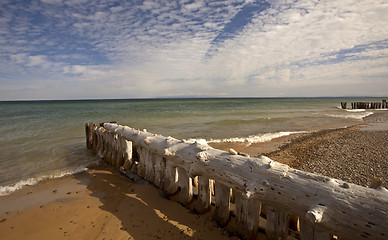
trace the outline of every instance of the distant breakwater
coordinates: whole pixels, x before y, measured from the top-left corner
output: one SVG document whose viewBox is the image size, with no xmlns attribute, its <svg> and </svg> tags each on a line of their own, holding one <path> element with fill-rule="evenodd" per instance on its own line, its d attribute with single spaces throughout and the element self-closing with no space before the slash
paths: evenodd
<svg viewBox="0 0 388 240">
<path fill-rule="evenodd" d="M 351 102 L 351 109 L 387 109 L 388 107 L 388 105 L 387 100 L 383 100 L 380 102 Z M 341 102 L 341 108 L 343 109 L 347 109 L 347 102 Z"/>
</svg>

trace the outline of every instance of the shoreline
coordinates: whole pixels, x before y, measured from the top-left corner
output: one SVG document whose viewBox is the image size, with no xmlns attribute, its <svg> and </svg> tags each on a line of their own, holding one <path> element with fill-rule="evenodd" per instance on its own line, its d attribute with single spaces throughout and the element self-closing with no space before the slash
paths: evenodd
<svg viewBox="0 0 388 240">
<path fill-rule="evenodd" d="M 89 169 L 84 172 L 58 179 L 43 181 L 36 185 L 27 187 L 7 196 L 0 197 L 0 230 L 4 239 L 185 239 L 189 238 L 198 239 L 239 239 L 235 237 L 229 238 L 226 231 L 218 226 L 211 218 L 212 212 L 201 215 L 191 213 L 177 202 L 162 197 L 159 191 L 151 184 L 138 184 L 128 179 L 109 166 L 100 165 Z"/>
<path fill-rule="evenodd" d="M 55 179 L 47 179 L 32 186 L 27 186 L 8 195 L 0 197 L 0 231 L 5 239 L 101 239 L 105 238 L 120 239 L 184 239 L 188 238 L 199 239 L 207 238 L 216 239 L 239 239 L 220 228 L 211 218 L 212 212 L 202 215 L 194 214 L 176 202 L 164 198 L 153 185 L 142 185 L 129 180 L 111 168 L 100 164 L 80 173 Z M 384 148 L 388 143 L 388 112 L 378 112 L 364 119 L 364 123 L 346 128 L 330 129 L 307 133 L 302 133 L 276 138 L 269 142 L 251 144 L 247 146 L 243 143 L 212 143 L 211 146 L 227 150 L 233 147 L 236 151 L 246 153 L 254 157 L 262 154 L 298 169 L 317 173 L 369 187 L 375 177 L 380 178 L 382 186 L 387 187 L 388 168 L 384 156 L 388 156 L 388 149 Z M 263 234 L 259 239 L 266 239 Z"/>
</svg>

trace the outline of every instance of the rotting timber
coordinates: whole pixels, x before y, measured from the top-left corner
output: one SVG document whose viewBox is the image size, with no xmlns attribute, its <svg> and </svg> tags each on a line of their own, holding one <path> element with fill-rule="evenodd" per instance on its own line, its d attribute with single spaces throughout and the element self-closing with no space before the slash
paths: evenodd
<svg viewBox="0 0 388 240">
<path fill-rule="evenodd" d="M 297 170 L 263 156 L 256 158 L 252 158 L 215 149 L 205 144 L 161 136 L 112 123 L 103 123 L 99 126 L 88 122 L 85 127 L 87 147 L 102 157 L 107 163 L 120 169 L 124 172 L 129 171 L 147 180 L 168 194 L 179 194 L 179 202 L 186 207 L 196 200 L 194 210 L 200 213 L 207 212 L 212 206 L 212 198 L 214 198 L 214 219 L 221 225 L 226 225 L 231 217 L 231 204 L 235 205 L 235 215 L 238 234 L 245 239 L 256 239 L 260 216 L 265 211 L 266 223 L 265 231 L 268 239 L 287 239 L 291 228 L 290 219 L 299 219 L 299 228 L 297 233 L 302 240 L 321 239 L 332 239 L 334 235 L 339 239 L 386 239 L 388 235 L 388 192 L 385 188 L 371 189 L 331 178 Z M 194 200 L 194 188 L 199 192 Z"/>
</svg>

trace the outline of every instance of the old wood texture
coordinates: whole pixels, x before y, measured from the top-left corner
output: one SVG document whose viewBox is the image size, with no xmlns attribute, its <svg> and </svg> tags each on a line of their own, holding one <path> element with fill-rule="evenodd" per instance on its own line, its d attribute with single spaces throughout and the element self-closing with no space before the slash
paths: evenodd
<svg viewBox="0 0 388 240">
<path fill-rule="evenodd" d="M 266 207 L 266 218 L 267 216 L 266 232 L 267 238 L 270 240 L 286 240 L 288 235 L 288 213 L 280 209 L 267 204 Z"/>
<path fill-rule="evenodd" d="M 230 187 L 226 186 L 221 183 L 217 181 L 215 181 L 215 187 L 214 185 L 215 191 L 215 212 L 214 217 L 218 224 L 222 226 L 224 226 L 228 223 L 230 215 Z"/>
<path fill-rule="evenodd" d="M 104 123 L 102 128 L 88 127 L 93 131 L 110 132 L 104 135 L 104 146 L 103 153 L 117 151 L 110 143 L 114 142 L 112 136 L 116 134 L 131 142 L 139 154 L 139 160 L 133 164 L 137 170 L 139 176 L 145 177 L 146 173 L 153 173 L 154 183 L 156 164 L 148 159 L 155 154 L 166 160 L 164 188 L 172 191 L 176 188 L 177 175 L 179 185 L 181 189 L 179 201 L 186 206 L 192 199 L 192 188 L 191 179 L 197 176 L 215 180 L 216 220 L 226 225 L 227 221 L 222 219 L 229 218 L 230 188 L 236 195 L 236 221 L 246 224 L 243 236 L 250 239 L 255 230 L 251 230 L 257 225 L 252 221 L 246 219 L 246 209 L 254 209 L 254 214 L 259 214 L 259 210 L 252 203 L 264 202 L 277 211 L 268 210 L 268 218 L 281 227 L 281 231 L 285 231 L 283 225 L 285 212 L 299 217 L 300 221 L 302 239 L 326 239 L 334 235 L 341 239 L 386 239 L 388 235 L 388 192 L 385 188 L 371 189 L 331 178 L 297 170 L 263 156 L 254 158 L 231 154 L 197 142 L 187 142 L 168 137 L 159 136 L 143 131 L 139 131 L 128 127 L 110 123 Z M 154 171 L 146 171 L 147 165 L 154 166 Z M 175 176 L 171 175 L 177 168 L 178 172 Z M 217 207 L 219 211 L 217 216 Z"/>
<path fill-rule="evenodd" d="M 235 199 L 236 197 L 236 216 L 237 230 L 239 235 L 245 239 L 251 240 L 255 240 L 257 236 L 259 224 L 259 216 L 260 212 L 261 204 L 257 199 L 253 198 L 247 198 L 244 194 L 240 192 L 236 192 Z"/>
<path fill-rule="evenodd" d="M 202 213 L 207 212 L 211 204 L 211 180 L 208 178 L 203 176 L 199 176 L 198 179 L 198 197 L 194 210 L 199 213 Z"/>
</svg>

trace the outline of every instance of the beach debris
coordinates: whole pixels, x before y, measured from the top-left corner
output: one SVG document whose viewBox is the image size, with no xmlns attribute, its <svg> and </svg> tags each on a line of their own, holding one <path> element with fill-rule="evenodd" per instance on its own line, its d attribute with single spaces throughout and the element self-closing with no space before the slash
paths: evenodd
<svg viewBox="0 0 388 240">
<path fill-rule="evenodd" d="M 238 155 L 238 152 L 235 150 L 231 148 L 230 147 L 229 152 L 231 155 Z"/>
<path fill-rule="evenodd" d="M 56 189 L 51 192 L 56 193 L 57 193 L 57 190 Z"/>
<path fill-rule="evenodd" d="M 68 195 L 72 193 L 71 192 L 67 192 Z"/>
<path fill-rule="evenodd" d="M 8 219 L 5 218 L 3 219 L 1 219 L 0 222 L 4 222 Z"/>
<path fill-rule="evenodd" d="M 238 156 L 239 155 L 247 157 L 250 157 L 250 155 L 246 153 L 240 152 L 238 152 Z"/>
<path fill-rule="evenodd" d="M 77 194 L 78 194 L 81 192 L 79 191 L 74 192 Z"/>
<path fill-rule="evenodd" d="M 383 183 L 381 178 L 375 176 L 372 180 L 371 185 L 370 183 L 369 188 L 377 189 L 377 188 L 381 187 L 381 186 Z"/>
</svg>

